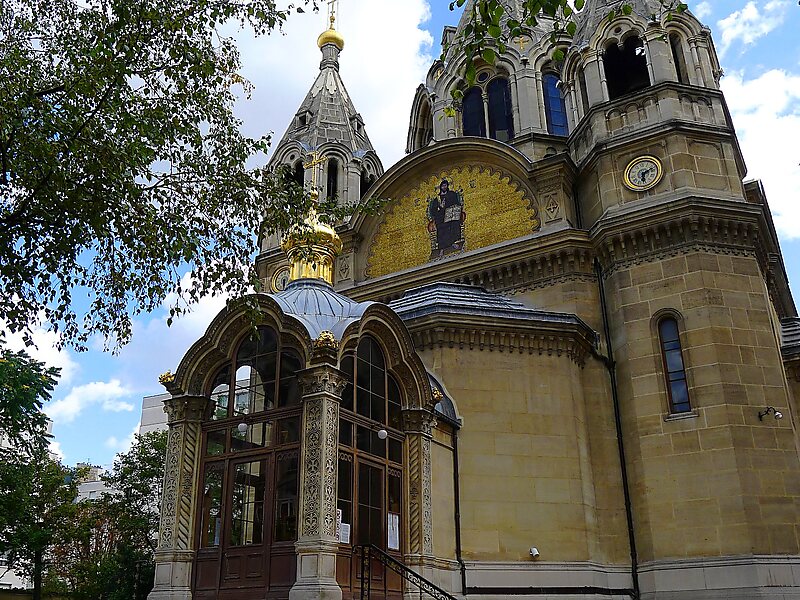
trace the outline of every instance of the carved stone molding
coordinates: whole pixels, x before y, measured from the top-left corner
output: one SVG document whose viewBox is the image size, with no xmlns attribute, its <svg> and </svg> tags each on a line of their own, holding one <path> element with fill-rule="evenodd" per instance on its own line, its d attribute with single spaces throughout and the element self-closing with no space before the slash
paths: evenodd
<svg viewBox="0 0 800 600">
<path fill-rule="evenodd" d="M 402 411 L 403 428 L 406 433 L 418 433 L 427 436 L 431 436 L 433 428 L 436 426 L 436 417 L 434 413 L 421 409 L 411 409 Z"/>
<path fill-rule="evenodd" d="M 756 257 L 763 268 L 768 264 L 768 254 L 762 243 L 759 222 L 751 215 L 732 215 L 728 206 L 729 216 L 722 217 L 710 214 L 685 214 L 681 217 L 648 224 L 640 227 L 626 226 L 624 230 L 610 231 L 606 234 L 598 237 L 598 254 L 605 278 L 618 270 L 641 264 L 692 252 L 705 251 L 720 254 Z"/>
<path fill-rule="evenodd" d="M 584 366 L 587 355 L 596 344 L 597 334 L 587 327 L 565 325 L 561 328 L 540 328 L 534 323 L 519 322 L 513 325 L 497 322 L 471 323 L 466 319 L 455 319 L 449 320 L 439 319 L 428 323 L 411 323 L 409 327 L 416 346 L 419 350 L 447 347 L 476 351 L 502 352 L 556 356 L 566 356 L 580 366 Z"/>
<path fill-rule="evenodd" d="M 300 540 L 306 543 L 316 540 L 320 542 L 329 542 L 336 539 L 336 511 L 338 458 L 339 398 L 346 381 L 346 374 L 328 365 L 322 365 L 302 372 L 301 383 L 304 395 L 303 402 L 303 445 L 302 450 Z"/>
<path fill-rule="evenodd" d="M 404 423 L 421 430 L 427 430 L 428 434 L 422 431 L 408 432 L 407 436 L 409 452 L 409 500 L 410 553 L 420 555 L 433 555 L 432 494 L 432 476 L 430 428 L 435 421 L 433 415 L 429 416 L 423 411 L 405 411 L 403 415 Z"/>
<path fill-rule="evenodd" d="M 304 396 L 316 394 L 329 394 L 339 399 L 343 390 L 349 379 L 345 373 L 334 367 L 328 364 L 324 364 L 300 371 L 297 373 L 299 385 Z"/>
<path fill-rule="evenodd" d="M 183 421 L 198 422 L 202 420 L 209 400 L 207 397 L 199 396 L 189 396 L 184 395 L 170 397 L 164 401 L 164 411 L 167 415 L 169 424 Z"/>
</svg>

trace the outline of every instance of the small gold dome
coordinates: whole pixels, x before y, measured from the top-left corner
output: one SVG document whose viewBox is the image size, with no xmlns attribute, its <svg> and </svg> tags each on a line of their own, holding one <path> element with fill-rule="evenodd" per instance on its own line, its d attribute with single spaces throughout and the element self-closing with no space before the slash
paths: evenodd
<svg viewBox="0 0 800 600">
<path fill-rule="evenodd" d="M 344 46 L 344 40 L 341 34 L 332 27 L 325 31 L 318 37 L 318 47 L 321 49 L 325 44 L 332 43 L 337 46 L 340 51 L 342 51 Z"/>
</svg>

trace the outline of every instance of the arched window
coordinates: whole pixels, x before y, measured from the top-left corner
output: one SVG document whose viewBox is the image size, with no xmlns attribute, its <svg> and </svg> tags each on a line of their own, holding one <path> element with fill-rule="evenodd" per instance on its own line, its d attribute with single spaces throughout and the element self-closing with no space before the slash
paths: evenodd
<svg viewBox="0 0 800 600">
<path fill-rule="evenodd" d="M 375 179 L 374 175 L 369 174 L 365 168 L 361 173 L 360 182 L 360 197 L 362 200 L 371 186 Z"/>
<path fill-rule="evenodd" d="M 487 87 L 488 101 L 489 136 L 493 139 L 506 142 L 510 141 L 514 137 L 513 116 L 510 86 L 508 80 L 502 77 L 498 77 L 490 81 Z"/>
<path fill-rule="evenodd" d="M 338 197 L 338 187 L 339 163 L 336 158 L 329 158 L 327 166 L 327 198 L 332 201 Z"/>
<path fill-rule="evenodd" d="M 463 134 L 469 136 L 486 137 L 486 126 L 482 95 L 482 91 L 480 87 L 474 86 L 467 91 L 463 98 L 462 108 Z"/>
<path fill-rule="evenodd" d="M 669 36 L 669 41 L 672 53 L 673 61 L 675 65 L 677 78 L 680 83 L 689 84 L 688 73 L 680 37 L 677 33 L 671 33 Z"/>
<path fill-rule="evenodd" d="M 580 97 L 583 109 L 582 115 L 588 114 L 590 106 L 589 108 L 588 92 L 584 68 L 581 65 L 578 76 L 579 83 Z"/>
<path fill-rule="evenodd" d="M 293 179 L 298 185 L 303 186 L 305 181 L 305 171 L 302 160 L 298 160 L 294 165 L 293 170 Z"/>
<path fill-rule="evenodd" d="M 613 100 L 622 96 L 648 87 L 650 83 L 646 59 L 646 51 L 642 40 L 635 35 L 626 39 L 622 47 L 615 44 L 606 49 L 603 59 L 609 99 Z"/>
<path fill-rule="evenodd" d="M 664 371 L 670 406 L 670 414 L 690 412 L 691 408 L 687 382 L 679 335 L 678 323 L 674 317 L 664 317 L 658 321 L 658 328 Z"/>
<path fill-rule="evenodd" d="M 542 78 L 547 126 L 548 133 L 555 135 L 566 136 L 569 134 L 565 104 L 559 88 L 560 78 L 554 73 L 545 73 Z"/>
<path fill-rule="evenodd" d="M 377 341 L 369 337 L 362 337 L 354 354 L 347 354 L 341 361 L 341 369 L 350 375 L 351 381 L 343 391 L 340 414 L 339 494 L 338 507 L 342 514 L 342 522 L 349 534 L 349 540 L 340 544 L 340 554 L 353 550 L 345 545 L 370 543 L 398 556 L 402 552 L 401 543 L 402 519 L 403 441 L 400 388 L 394 378 L 387 370 L 383 353 Z"/>
<path fill-rule="evenodd" d="M 212 381 L 207 419 L 202 424 L 202 444 L 198 450 L 201 458 L 196 530 L 198 542 L 194 565 L 193 590 L 198 598 L 225 593 L 245 594 L 286 591 L 295 579 L 294 567 L 298 509 L 301 399 L 296 374 L 304 365 L 299 353 L 282 345 L 275 331 L 267 327 L 259 327 L 256 334 L 246 336 L 239 344 L 233 360 L 220 369 Z M 247 569 L 229 567 L 243 564 L 249 565 Z M 220 574 L 224 568 L 226 575 L 221 581 Z"/>
<path fill-rule="evenodd" d="M 233 363 L 220 370 L 214 380 L 211 393 L 212 407 L 210 416 L 212 420 L 217 420 L 248 415 L 271 409 L 295 405 L 301 400 L 296 379 L 295 372 L 301 368 L 301 359 L 295 350 L 285 349 L 279 352 L 276 335 L 272 329 L 263 327 L 258 329 L 258 334 L 245 339 L 240 345 Z"/>
</svg>

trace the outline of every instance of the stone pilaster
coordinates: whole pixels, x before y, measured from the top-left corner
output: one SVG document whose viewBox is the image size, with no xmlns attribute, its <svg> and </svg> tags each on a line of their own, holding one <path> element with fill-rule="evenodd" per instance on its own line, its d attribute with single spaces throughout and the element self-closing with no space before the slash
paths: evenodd
<svg viewBox="0 0 800 600">
<path fill-rule="evenodd" d="M 169 429 L 160 520 L 158 547 L 155 554 L 156 567 L 154 587 L 148 598 L 152 600 L 191 600 L 191 570 L 195 552 L 192 528 L 196 508 L 195 504 L 201 437 L 201 423 L 208 400 L 204 397 L 192 396 L 174 396 L 164 402 L 164 409 L 168 416 Z"/>
<path fill-rule="evenodd" d="M 347 381 L 347 375 L 335 368 L 336 343 L 331 334 L 325 332 L 315 341 L 311 367 L 297 373 L 303 396 L 303 434 L 301 455 L 299 535 L 295 546 L 298 554 L 297 579 L 289 594 L 290 600 L 342 600 L 342 591 L 336 581 L 336 555 L 337 549 L 336 526 L 336 508 L 338 473 L 338 451 L 339 405 L 342 391 Z"/>
<path fill-rule="evenodd" d="M 677 72 L 673 61 L 671 49 L 665 31 L 659 26 L 653 26 L 651 25 L 645 33 L 644 38 L 644 42 L 646 46 L 646 57 L 651 81 L 653 85 L 665 81 L 678 81 Z"/>
<path fill-rule="evenodd" d="M 409 500 L 410 554 L 420 557 L 433 555 L 432 524 L 432 481 L 431 450 L 432 430 L 435 424 L 435 417 L 432 412 L 422 409 L 408 409 L 403 412 L 403 423 L 407 438 L 409 453 Z"/>
</svg>

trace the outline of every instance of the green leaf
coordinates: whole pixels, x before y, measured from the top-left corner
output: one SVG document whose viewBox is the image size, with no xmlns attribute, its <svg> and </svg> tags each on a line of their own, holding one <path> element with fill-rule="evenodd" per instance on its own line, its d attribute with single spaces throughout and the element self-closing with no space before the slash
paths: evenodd
<svg viewBox="0 0 800 600">
<path fill-rule="evenodd" d="M 488 63 L 494 65 L 496 58 L 496 51 L 491 48 L 485 48 L 482 53 L 483 59 Z"/>
</svg>

